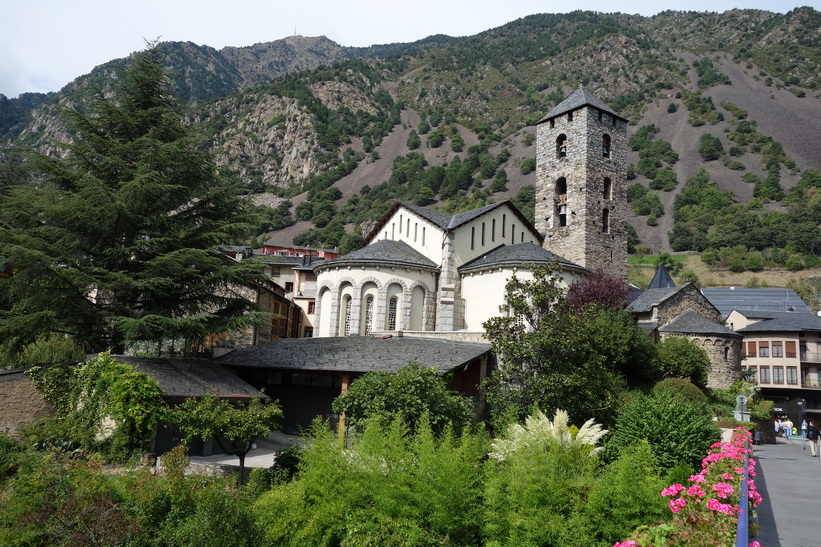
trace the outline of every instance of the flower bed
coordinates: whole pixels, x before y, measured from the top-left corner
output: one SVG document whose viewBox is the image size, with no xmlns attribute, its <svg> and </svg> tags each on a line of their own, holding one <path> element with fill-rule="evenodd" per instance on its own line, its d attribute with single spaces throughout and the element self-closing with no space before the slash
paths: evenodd
<svg viewBox="0 0 821 547">
<path fill-rule="evenodd" d="M 613 547 L 646 547 L 662 545 L 677 545 L 699 547 L 710 545 L 732 547 L 736 545 L 736 531 L 738 518 L 750 518 L 750 511 L 761 502 L 761 497 L 756 490 L 753 478 L 755 474 L 755 460 L 747 457 L 750 453 L 751 435 L 749 431 L 739 428 L 734 431 L 730 442 L 713 444 L 702 462 L 702 468 L 699 473 L 690 477 L 687 485 L 675 484 L 662 490 L 661 495 L 670 498 L 668 505 L 672 513 L 671 518 L 656 525 L 639 527 L 632 539 L 616 543 Z M 745 459 L 747 463 L 748 481 L 748 503 L 741 505 L 743 482 L 745 478 Z M 758 542 L 753 540 L 750 547 L 758 547 Z"/>
</svg>

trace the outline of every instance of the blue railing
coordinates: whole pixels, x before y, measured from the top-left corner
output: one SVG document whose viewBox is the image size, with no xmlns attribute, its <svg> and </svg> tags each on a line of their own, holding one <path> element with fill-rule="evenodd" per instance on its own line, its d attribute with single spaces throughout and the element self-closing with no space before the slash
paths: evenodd
<svg viewBox="0 0 821 547">
<path fill-rule="evenodd" d="M 749 472 L 748 468 L 749 454 L 749 445 L 748 450 L 744 455 L 743 478 L 741 488 L 741 495 L 739 503 L 741 510 L 738 514 L 736 541 L 736 547 L 749 547 L 749 541 L 750 507 L 748 496 L 748 492 Z"/>
</svg>

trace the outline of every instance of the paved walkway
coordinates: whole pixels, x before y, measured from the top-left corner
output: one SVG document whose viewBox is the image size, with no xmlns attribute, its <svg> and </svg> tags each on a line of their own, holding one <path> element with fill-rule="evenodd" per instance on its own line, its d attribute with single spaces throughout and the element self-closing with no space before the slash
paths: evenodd
<svg viewBox="0 0 821 547">
<path fill-rule="evenodd" d="M 271 433 L 267 438 L 258 440 L 257 448 L 247 454 L 245 462 L 246 467 L 250 468 L 255 467 L 268 468 L 273 465 L 275 453 L 294 443 L 302 443 L 300 437 L 293 435 L 287 435 L 277 431 Z M 190 456 L 190 462 L 195 463 L 235 467 L 239 467 L 239 460 L 237 456 L 233 455 L 228 455 L 220 453 L 210 456 Z"/>
<path fill-rule="evenodd" d="M 763 499 L 757 510 L 760 529 L 758 540 L 762 547 L 818 547 L 821 543 L 821 458 L 812 458 L 809 445 L 803 446 L 801 437 L 788 440 L 779 438 L 776 444 L 754 445 L 753 456 L 757 462 L 755 484 Z"/>
</svg>

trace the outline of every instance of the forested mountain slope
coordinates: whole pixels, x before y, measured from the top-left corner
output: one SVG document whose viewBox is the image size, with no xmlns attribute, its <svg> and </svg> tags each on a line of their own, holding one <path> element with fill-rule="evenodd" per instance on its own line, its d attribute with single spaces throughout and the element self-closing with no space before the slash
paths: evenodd
<svg viewBox="0 0 821 547">
<path fill-rule="evenodd" d="M 533 15 L 468 38 L 431 37 L 412 44 L 344 48 L 325 38 L 292 37 L 263 44 L 218 50 L 189 43 L 160 43 L 188 124 L 196 127 L 220 166 L 222 182 L 256 195 L 267 216 L 258 236 L 349 250 L 396 198 L 455 211 L 510 197 L 527 210 L 532 197 L 535 122 L 581 83 L 631 121 L 630 194 L 638 243 L 658 250 L 701 250 L 729 245 L 740 230 L 759 235 L 746 245 L 762 251 L 779 245 L 810 257 L 821 252 L 821 238 L 809 229 L 821 221 L 815 188 L 821 186 L 816 170 L 821 149 L 821 14 L 809 7 L 782 14 L 743 9 L 722 13 L 665 12 L 653 17 L 584 12 Z M 25 162 L 18 160 L 17 151 L 30 146 L 51 154 L 62 154 L 56 143 L 70 138 L 58 118 L 58 104 L 79 108 L 98 90 L 104 92 L 129 59 L 118 59 L 78 78 L 58 93 L 0 100 L 0 155 L 7 178 L 25 179 Z"/>
</svg>

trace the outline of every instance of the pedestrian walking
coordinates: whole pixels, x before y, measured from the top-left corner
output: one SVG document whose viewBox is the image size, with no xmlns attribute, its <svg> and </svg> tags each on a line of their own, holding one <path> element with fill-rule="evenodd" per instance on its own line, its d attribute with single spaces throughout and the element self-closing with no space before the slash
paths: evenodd
<svg viewBox="0 0 821 547">
<path fill-rule="evenodd" d="M 806 419 L 803 419 L 802 422 L 801 426 L 801 430 L 802 438 L 806 441 L 808 424 Z"/>
<path fill-rule="evenodd" d="M 788 416 L 784 422 L 783 421 L 783 426 L 786 438 L 789 440 L 791 437 L 793 430 L 793 423 Z"/>
<path fill-rule="evenodd" d="M 818 453 L 818 448 L 819 434 L 821 434 L 818 428 L 815 424 L 813 420 L 810 419 L 807 432 L 807 439 L 810 444 L 811 453 L 814 458 Z"/>
</svg>

